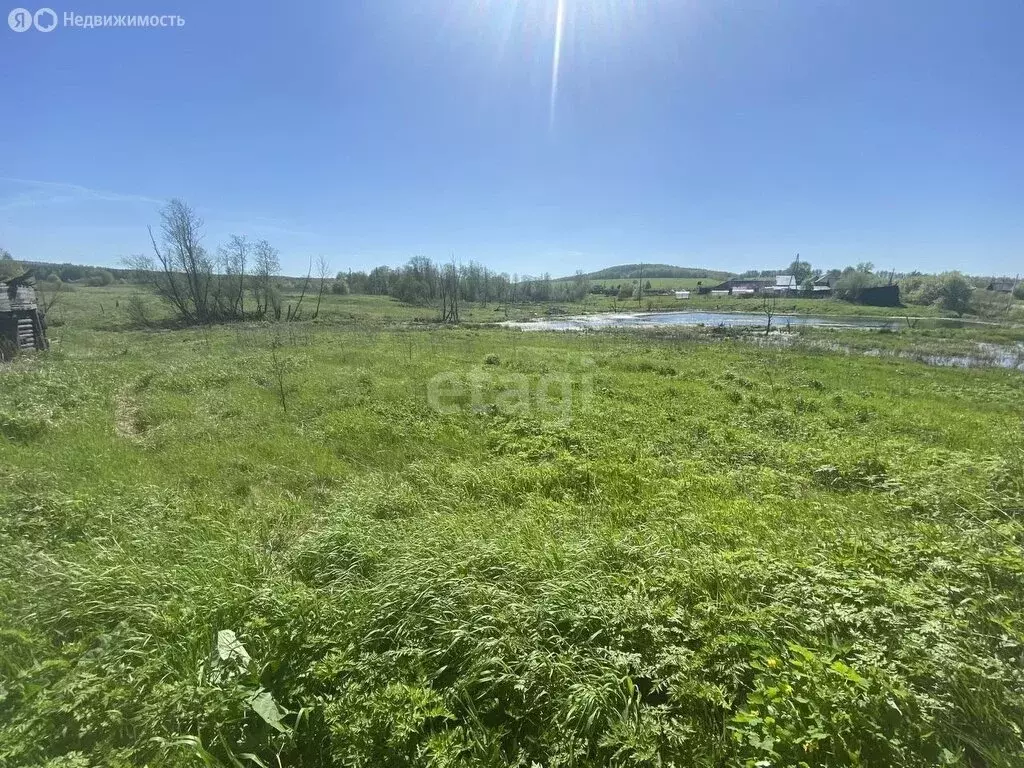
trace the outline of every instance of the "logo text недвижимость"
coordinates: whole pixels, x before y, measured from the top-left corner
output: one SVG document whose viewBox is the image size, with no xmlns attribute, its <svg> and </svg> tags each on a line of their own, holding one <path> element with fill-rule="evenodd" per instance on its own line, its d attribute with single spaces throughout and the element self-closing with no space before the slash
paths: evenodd
<svg viewBox="0 0 1024 768">
<path fill-rule="evenodd" d="M 15 8 L 8 13 L 8 25 L 14 32 L 23 32 L 33 29 L 42 32 L 51 32 L 59 26 L 80 29 L 105 28 L 176 28 L 185 26 L 185 18 L 176 14 L 163 15 L 151 14 L 143 15 L 83 14 L 67 11 L 59 15 L 56 11 L 50 8 L 41 8 L 35 11 L 24 8 Z"/>
</svg>

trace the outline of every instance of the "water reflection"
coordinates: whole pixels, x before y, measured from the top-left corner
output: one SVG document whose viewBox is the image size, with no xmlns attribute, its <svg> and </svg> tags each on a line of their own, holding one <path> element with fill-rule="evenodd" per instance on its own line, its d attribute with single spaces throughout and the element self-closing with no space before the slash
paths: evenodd
<svg viewBox="0 0 1024 768">
<path fill-rule="evenodd" d="M 1006 346 L 979 342 L 967 353 L 942 353 L 931 350 L 862 348 L 826 341 L 774 333 L 770 335 L 758 334 L 744 334 L 742 340 L 762 346 L 787 347 L 796 345 L 846 354 L 907 359 L 942 367 L 995 367 L 1024 370 L 1024 344 Z M 767 316 L 750 313 L 700 312 L 661 312 L 656 313 L 604 314 L 541 319 L 523 322 L 506 322 L 501 325 L 532 331 L 582 331 L 589 330 L 674 327 L 743 328 L 765 328 Z M 838 316 L 784 315 L 772 317 L 772 329 L 778 331 L 796 327 L 812 327 L 842 329 L 902 330 L 912 323 L 915 329 L 985 327 L 985 322 L 946 318 L 911 318 L 909 322 L 905 319 Z"/>
<path fill-rule="evenodd" d="M 541 319 L 522 322 L 508 322 L 503 325 L 530 330 L 577 330 L 619 328 L 674 326 L 747 327 L 764 327 L 767 323 L 767 318 L 764 314 L 732 312 L 654 312 L 650 313 L 600 314 Z M 901 329 L 907 327 L 908 321 L 900 318 L 882 317 L 794 315 L 778 315 L 772 318 L 772 329 L 802 326 L 829 328 Z M 975 321 L 945 318 L 910 318 L 915 328 L 960 328 L 983 325 Z"/>
</svg>

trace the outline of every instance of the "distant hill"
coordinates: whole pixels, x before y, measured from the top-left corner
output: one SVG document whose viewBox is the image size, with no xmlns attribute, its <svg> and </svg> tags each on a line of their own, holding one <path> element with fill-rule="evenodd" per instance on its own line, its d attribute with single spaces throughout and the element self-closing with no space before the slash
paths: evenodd
<svg viewBox="0 0 1024 768">
<path fill-rule="evenodd" d="M 681 267 L 663 264 L 648 264 L 624 264 L 610 267 L 584 275 L 587 280 L 615 280 L 659 278 L 706 278 L 716 280 L 725 280 L 733 275 L 727 272 L 699 268 Z"/>
</svg>

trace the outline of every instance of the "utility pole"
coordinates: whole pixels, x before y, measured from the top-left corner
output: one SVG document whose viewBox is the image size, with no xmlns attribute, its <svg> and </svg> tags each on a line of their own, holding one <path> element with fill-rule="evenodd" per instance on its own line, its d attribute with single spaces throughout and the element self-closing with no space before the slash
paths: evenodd
<svg viewBox="0 0 1024 768">
<path fill-rule="evenodd" d="M 1015 278 L 1014 282 L 1009 295 L 1005 312 L 1008 316 L 1013 305 L 1015 297 L 1015 292 L 1017 288 L 1020 284 L 1020 274 L 1018 273 Z"/>
<path fill-rule="evenodd" d="M 643 289 L 643 264 L 641 261 L 640 266 L 639 274 L 638 295 L 638 308 L 642 305 Z"/>
</svg>

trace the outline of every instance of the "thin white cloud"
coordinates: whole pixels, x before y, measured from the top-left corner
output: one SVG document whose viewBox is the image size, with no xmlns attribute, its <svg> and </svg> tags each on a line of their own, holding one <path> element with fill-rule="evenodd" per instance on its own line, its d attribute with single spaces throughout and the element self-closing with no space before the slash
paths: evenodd
<svg viewBox="0 0 1024 768">
<path fill-rule="evenodd" d="M 0 196 L 0 211 L 71 203 L 94 202 L 130 203 L 152 205 L 160 205 L 166 201 L 142 195 L 120 193 L 96 189 L 65 182 L 54 182 L 7 177 L 0 177 L 0 184 L 17 185 L 26 188 L 6 196 Z"/>
<path fill-rule="evenodd" d="M 236 234 L 246 234 L 252 237 L 268 237 L 276 235 L 303 238 L 316 238 L 320 237 L 319 233 L 295 227 L 292 222 L 260 216 L 249 216 L 240 214 L 223 218 L 207 219 L 208 226 L 220 231 Z"/>
</svg>

